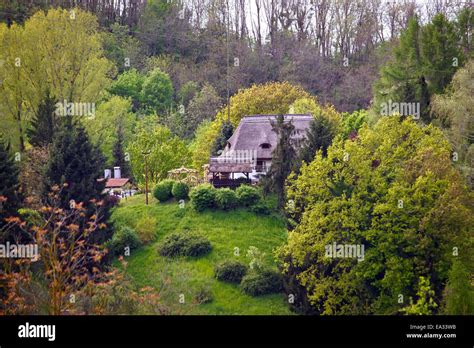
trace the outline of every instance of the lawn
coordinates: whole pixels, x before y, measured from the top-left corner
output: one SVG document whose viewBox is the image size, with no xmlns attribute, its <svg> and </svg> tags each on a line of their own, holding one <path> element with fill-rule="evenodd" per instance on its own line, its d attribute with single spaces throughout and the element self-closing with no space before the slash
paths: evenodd
<svg viewBox="0 0 474 348">
<path fill-rule="evenodd" d="M 137 287 L 151 286 L 159 292 L 163 302 L 172 309 L 173 313 L 185 314 L 262 315 L 285 315 L 290 314 L 284 294 L 273 294 L 256 297 L 245 295 L 237 285 L 217 281 L 214 277 L 214 266 L 222 260 L 236 258 L 245 263 L 249 262 L 246 256 L 247 247 L 254 246 L 266 254 L 267 263 L 276 267 L 272 251 L 286 240 L 286 231 L 283 220 L 276 216 L 260 216 L 244 210 L 237 210 L 228 212 L 220 211 L 195 212 L 187 201 L 183 208 L 177 202 L 159 203 L 151 198 L 149 206 L 144 205 L 144 195 L 137 195 L 121 202 L 120 206 L 114 209 L 112 218 L 116 226 L 123 225 L 134 227 L 141 218 L 148 215 L 156 218 L 156 240 L 150 244 L 132 252 L 127 261 L 126 273 Z M 208 238 L 212 245 L 212 252 L 201 258 L 176 258 L 172 259 L 160 256 L 157 251 L 157 245 L 164 236 L 175 231 L 189 231 L 200 232 Z M 213 301 L 201 303 L 195 299 L 200 295 L 205 297 L 210 293 Z"/>
</svg>

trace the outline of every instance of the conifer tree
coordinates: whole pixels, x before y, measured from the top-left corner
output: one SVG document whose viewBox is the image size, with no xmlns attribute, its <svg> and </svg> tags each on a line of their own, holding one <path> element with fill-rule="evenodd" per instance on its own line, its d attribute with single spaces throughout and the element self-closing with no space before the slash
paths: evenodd
<svg viewBox="0 0 474 348">
<path fill-rule="evenodd" d="M 53 138 L 56 125 L 55 108 L 56 100 L 50 93 L 48 89 L 43 99 L 39 106 L 35 116 L 32 120 L 30 127 L 27 131 L 28 138 L 31 145 L 36 146 L 45 147 L 52 143 Z"/>
<path fill-rule="evenodd" d="M 124 139 L 122 126 L 119 124 L 117 131 L 117 138 L 113 150 L 113 158 L 114 162 L 113 165 L 121 168 L 121 172 L 123 177 L 127 178 L 131 178 L 131 172 L 129 163 L 126 159 L 124 148 Z"/>
<path fill-rule="evenodd" d="M 306 141 L 302 149 L 301 148 L 300 160 L 309 163 L 314 159 L 314 156 L 318 150 L 322 151 L 323 156 L 326 156 L 327 149 L 330 145 L 332 141 L 333 136 L 330 123 L 326 118 L 322 117 L 318 117 L 310 122 L 310 126 L 306 133 Z"/>
<path fill-rule="evenodd" d="M 464 57 L 458 46 L 458 36 L 454 24 L 448 21 L 444 15 L 440 13 L 433 17 L 431 22 L 424 26 L 421 32 L 421 47 L 422 67 L 423 75 L 428 79 L 430 94 L 435 93 L 442 93 L 449 83 L 458 67 L 462 66 L 464 61 Z"/>
<path fill-rule="evenodd" d="M 104 160 L 98 148 L 91 143 L 83 127 L 76 121 L 68 117 L 62 121 L 54 138 L 47 167 L 45 178 L 45 195 L 49 192 L 54 185 L 59 185 L 62 189 L 61 199 L 62 207 L 66 208 L 70 207 L 71 201 L 76 203 L 83 202 L 86 207 L 91 199 L 101 199 L 104 187 L 104 183 L 97 180 L 101 177 L 104 164 Z M 67 186 L 63 187 L 65 183 Z"/>
<path fill-rule="evenodd" d="M 291 121 L 285 122 L 283 115 L 278 115 L 275 122 L 271 122 L 273 132 L 275 132 L 277 136 L 278 142 L 272 156 L 272 163 L 268 173 L 264 180 L 264 189 L 266 193 L 271 192 L 275 192 L 278 197 L 278 204 L 281 209 L 285 205 L 285 185 L 287 177 L 295 167 L 297 155 L 296 152 L 296 142 L 292 136 L 295 130 L 295 128 Z"/>
<path fill-rule="evenodd" d="M 423 120 L 428 121 L 428 110 L 429 96 L 425 77 L 423 73 L 420 38 L 421 34 L 421 30 L 417 17 L 413 17 L 409 20 L 407 28 L 400 36 L 399 44 L 394 50 L 394 60 L 386 65 L 381 72 L 381 78 L 375 85 L 376 94 L 375 105 L 376 110 L 379 111 L 383 103 L 397 102 L 395 103 L 420 103 L 420 114 Z"/>
<path fill-rule="evenodd" d="M 212 153 L 214 155 L 216 155 L 225 148 L 227 140 L 232 136 L 233 132 L 233 127 L 232 123 L 228 122 L 224 122 L 221 128 L 219 135 L 216 140 L 213 146 Z"/>
<path fill-rule="evenodd" d="M 21 202 L 19 192 L 19 183 L 18 179 L 19 169 L 10 151 L 10 145 L 1 138 L 0 139 L 0 230 L 5 224 L 4 218 L 16 215 Z M 0 235 L 0 240 L 1 240 L 7 237 L 4 235 Z"/>
</svg>

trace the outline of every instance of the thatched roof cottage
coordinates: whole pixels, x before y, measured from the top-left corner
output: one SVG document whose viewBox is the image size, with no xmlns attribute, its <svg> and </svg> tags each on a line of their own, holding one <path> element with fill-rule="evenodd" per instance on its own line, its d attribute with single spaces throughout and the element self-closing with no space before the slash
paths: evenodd
<svg viewBox="0 0 474 348">
<path fill-rule="evenodd" d="M 216 186 L 233 186 L 232 181 L 238 179 L 241 181 L 257 182 L 261 176 L 266 174 L 271 164 L 273 151 L 277 145 L 278 140 L 275 132 L 273 132 L 271 122 L 276 122 L 277 115 L 253 115 L 242 118 L 234 134 L 230 137 L 224 150 L 220 156 L 210 158 L 209 169 L 209 179 Z M 294 137 L 300 140 L 306 136 L 306 132 L 313 117 L 308 114 L 293 114 L 289 115 L 284 115 L 285 122 L 292 122 L 295 128 L 295 132 Z"/>
</svg>

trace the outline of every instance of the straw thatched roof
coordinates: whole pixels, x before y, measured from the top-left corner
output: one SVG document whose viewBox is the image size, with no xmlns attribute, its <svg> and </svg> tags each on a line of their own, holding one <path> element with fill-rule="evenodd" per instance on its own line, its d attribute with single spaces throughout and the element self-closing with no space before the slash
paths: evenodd
<svg viewBox="0 0 474 348">
<path fill-rule="evenodd" d="M 277 136 L 272 130 L 271 121 L 276 122 L 276 115 L 253 115 L 242 118 L 238 126 L 233 135 L 229 138 L 226 151 L 237 151 L 256 150 L 257 159 L 271 159 L 273 151 L 277 144 Z M 293 114 L 284 116 L 285 123 L 291 121 L 295 128 L 295 138 L 300 139 L 304 137 L 311 121 L 314 118 L 308 114 Z"/>
</svg>

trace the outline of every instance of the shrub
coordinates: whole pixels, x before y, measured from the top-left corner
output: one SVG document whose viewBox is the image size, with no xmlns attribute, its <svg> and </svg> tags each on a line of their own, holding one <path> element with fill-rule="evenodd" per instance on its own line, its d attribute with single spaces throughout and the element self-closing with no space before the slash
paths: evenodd
<svg viewBox="0 0 474 348">
<path fill-rule="evenodd" d="M 215 266 L 215 276 L 217 280 L 224 281 L 234 283 L 240 283 L 247 272 L 247 267 L 242 263 L 238 261 L 234 260 L 227 260 Z"/>
<path fill-rule="evenodd" d="M 132 250 L 138 248 L 141 244 L 140 240 L 136 232 L 131 227 L 123 226 L 119 230 L 115 232 L 111 240 L 107 244 L 107 248 L 115 255 L 121 255 L 124 253 L 125 247 L 129 247 L 131 251 Z"/>
<path fill-rule="evenodd" d="M 225 210 L 229 210 L 234 208 L 237 207 L 238 203 L 237 197 L 235 192 L 232 190 L 228 188 L 221 188 L 223 189 L 218 189 L 216 193 L 216 203 L 219 208 Z"/>
<path fill-rule="evenodd" d="M 263 271 L 249 273 L 248 275 L 244 276 L 241 282 L 241 287 L 244 293 L 253 296 L 257 296 L 272 293 L 278 292 L 282 290 L 282 279 L 281 275 L 277 272 L 273 270 L 267 269 L 261 270 Z"/>
<path fill-rule="evenodd" d="M 172 196 L 179 200 L 182 199 L 187 199 L 188 197 L 189 189 L 188 185 L 182 182 L 175 182 L 172 187 Z"/>
<path fill-rule="evenodd" d="M 167 256 L 171 257 L 176 256 L 192 256 L 194 257 L 201 256 L 210 252 L 212 247 L 208 239 L 203 236 L 192 233 L 188 233 L 178 232 L 166 236 L 159 246 L 158 249 L 159 254 L 163 256 Z"/>
<path fill-rule="evenodd" d="M 260 200 L 260 196 L 257 189 L 253 187 L 246 185 L 242 185 L 237 188 L 236 193 L 238 200 L 240 205 L 247 207 L 254 205 Z"/>
<path fill-rule="evenodd" d="M 172 196 L 172 189 L 174 183 L 176 183 L 172 180 L 167 179 L 162 181 L 155 186 L 153 194 L 156 199 L 161 202 L 164 202 L 169 200 Z"/>
<path fill-rule="evenodd" d="M 198 290 L 194 297 L 195 302 L 198 304 L 203 304 L 208 303 L 213 301 L 213 295 L 209 285 L 207 284 L 198 289 Z"/>
<path fill-rule="evenodd" d="M 156 236 L 156 218 L 150 216 L 146 216 L 142 218 L 141 218 L 136 225 L 135 229 L 137 233 L 138 236 L 143 244 L 146 244 L 154 240 Z"/>
<path fill-rule="evenodd" d="M 217 191 L 212 185 L 208 184 L 204 184 L 198 186 L 191 191 L 190 196 L 192 205 L 195 210 L 199 212 L 203 211 L 207 209 L 211 209 L 215 207 L 215 203 L 216 191 Z"/>
<path fill-rule="evenodd" d="M 250 207 L 250 210 L 258 215 L 269 215 L 271 212 L 271 208 L 266 204 L 262 202 L 258 202 L 258 203 Z"/>
</svg>

